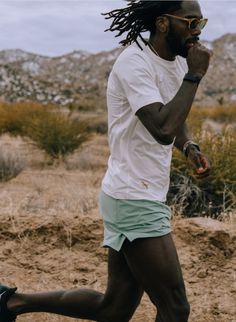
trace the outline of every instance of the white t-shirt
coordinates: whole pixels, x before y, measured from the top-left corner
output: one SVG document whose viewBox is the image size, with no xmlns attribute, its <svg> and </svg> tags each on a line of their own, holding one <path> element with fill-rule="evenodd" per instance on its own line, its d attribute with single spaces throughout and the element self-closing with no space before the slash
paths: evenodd
<svg viewBox="0 0 236 322">
<path fill-rule="evenodd" d="M 170 167 L 172 155 L 172 148 L 173 144 L 167 145 L 161 145 L 154 139 L 135 114 L 140 108 L 152 103 L 159 102 L 165 104 L 172 100 L 181 85 L 184 76 L 187 71 L 187 64 L 184 58 L 177 56 L 174 61 L 168 61 L 161 58 L 154 54 L 147 45 L 142 45 L 143 51 L 136 44 L 132 44 L 123 51 L 118 58 L 115 63 L 109 77 L 107 91 L 108 119 L 108 131 L 110 154 L 107 171 L 102 183 L 102 190 L 107 194 L 117 199 L 143 199 L 150 200 L 165 201 L 169 186 Z"/>
</svg>

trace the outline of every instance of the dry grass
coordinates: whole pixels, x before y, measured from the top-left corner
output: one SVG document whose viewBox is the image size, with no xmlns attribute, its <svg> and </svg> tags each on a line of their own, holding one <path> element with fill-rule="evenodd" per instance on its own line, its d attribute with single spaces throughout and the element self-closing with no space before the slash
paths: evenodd
<svg viewBox="0 0 236 322">
<path fill-rule="evenodd" d="M 190 114 L 188 118 L 188 123 L 193 131 L 198 131 L 200 130 L 203 123 L 206 119 L 209 119 L 217 122 L 222 125 L 222 127 L 226 126 L 229 124 L 234 124 L 235 126 L 236 120 L 236 106 L 234 105 L 231 105 L 227 106 L 207 107 L 207 108 L 196 106 L 192 108 Z"/>
<path fill-rule="evenodd" d="M 24 169 L 26 165 L 24 161 L 24 160 L 21 159 L 17 153 L 1 146 L 0 147 L 0 180 L 1 182 L 10 180 L 20 174 Z"/>
<path fill-rule="evenodd" d="M 196 180 L 193 175 L 194 171 L 186 161 L 182 154 L 175 150 L 173 156 L 171 178 L 171 184 L 169 194 L 169 201 L 177 213 L 182 213 L 188 216 L 199 216 L 199 214 L 214 217 L 229 213 L 235 210 L 236 204 L 236 165 L 235 160 L 236 142 L 235 138 L 236 110 L 234 105 L 230 107 L 210 108 L 194 108 L 191 112 L 189 119 L 190 126 L 193 131 L 194 140 L 199 143 L 201 149 L 210 159 L 212 166 L 211 176 L 203 180 Z M 214 128 L 203 129 L 203 124 L 206 119 L 214 119 L 220 127 Z M 229 123 L 231 126 L 229 129 Z"/>
<path fill-rule="evenodd" d="M 27 145 L 25 141 L 15 138 L 4 137 L 5 142 L 22 156 L 26 156 L 31 160 L 26 170 L 9 182 L 0 183 L 0 200 L 1 222 L 0 228 L 1 246 L 1 282 L 12 286 L 17 285 L 20 292 L 29 292 L 78 288 L 91 288 L 104 292 L 106 285 L 107 269 L 106 265 L 107 251 L 101 248 L 102 234 L 102 225 L 98 210 L 97 203 L 101 180 L 105 171 L 108 153 L 107 137 L 100 135 L 95 135 L 92 140 L 87 142 L 66 159 L 66 163 L 56 167 L 45 164 L 42 170 L 41 165 L 43 155 L 36 149 L 32 151 L 32 145 Z M 216 251 L 210 259 L 205 262 L 205 252 L 213 249 L 207 238 L 203 239 L 203 231 L 197 232 L 199 228 L 188 223 L 180 222 L 175 231 L 180 231 L 177 241 L 181 259 L 187 284 L 189 298 L 193 306 L 191 321 L 196 322 L 208 321 L 213 322 L 216 316 L 212 312 L 214 303 L 221 302 L 224 295 L 224 308 L 220 309 L 217 316 L 220 321 L 229 322 L 233 316 L 233 295 L 232 288 L 233 264 L 220 253 Z M 76 320 L 61 316 L 42 313 L 37 313 L 19 316 L 19 322 L 38 322 L 43 321 L 63 322 Z M 146 295 L 132 321 L 134 322 L 153 321 L 155 314 L 155 310 Z M 204 268 L 211 273 L 205 279 L 197 278 L 195 273 Z M 223 271 L 225 263 L 230 267 L 230 271 Z M 218 273 L 211 266 L 220 267 Z M 204 309 L 202 309 L 202 299 L 208 297 L 204 302 Z M 188 238 L 196 238 L 193 243 L 189 242 Z M 184 243 L 181 238 L 187 238 Z M 220 276 L 224 278 L 221 283 Z M 218 286 L 221 291 L 219 295 Z"/>
<path fill-rule="evenodd" d="M 235 156 L 236 147 L 235 134 L 236 110 L 234 105 L 214 108 L 193 108 L 188 121 L 193 131 L 196 141 L 200 143 L 202 151 L 210 157 L 212 164 L 212 173 L 209 179 L 197 182 L 192 175 L 193 171 L 185 161 L 181 154 L 175 150 L 172 163 L 171 184 L 169 198 L 171 205 L 179 212 L 183 212 L 190 216 L 205 214 L 212 216 L 230 212 L 235 206 L 235 183 L 236 179 Z M 14 135 L 19 134 L 28 136 L 35 145 L 52 157 L 63 161 L 54 164 L 44 156 L 44 167 L 50 164 L 64 166 L 67 171 L 96 171 L 100 169 L 105 171 L 108 155 L 107 143 L 106 138 L 101 135 L 92 135 L 91 132 L 106 133 L 106 116 L 101 111 L 96 114 L 90 112 L 82 113 L 75 107 L 68 111 L 61 111 L 54 106 L 43 106 L 36 104 L 20 103 L 22 104 L 0 104 L 0 111 L 3 116 L 0 122 L 1 131 L 7 131 Z M 218 128 L 212 132 L 203 124 L 208 120 L 214 121 Z M 91 142 L 85 142 L 90 137 L 92 138 Z"/>
<path fill-rule="evenodd" d="M 1 116 L 0 121 L 0 133 L 8 133 L 14 136 L 20 135 L 25 136 L 26 134 L 27 128 L 32 119 L 37 119 L 43 113 L 47 113 L 55 109 L 55 106 L 49 105 L 45 106 L 37 103 L 16 103 L 12 104 L 8 103 L 3 103 L 3 101 L 0 105 L 0 112 Z"/>
<path fill-rule="evenodd" d="M 44 106 L 39 104 L 29 103 L 24 103 L 10 104 L 2 103 L 0 106 L 1 119 L 0 124 L 0 133 L 9 133 L 13 135 L 20 135 L 31 139 L 37 147 L 45 151 L 50 156 L 53 158 L 63 158 L 67 155 L 73 152 L 84 142 L 90 137 L 87 130 L 88 126 L 85 122 L 79 122 L 78 120 L 72 119 L 64 113 L 61 113 L 59 107 L 50 105 Z"/>
<path fill-rule="evenodd" d="M 22 176 L 21 174 L 11 182 L 7 183 L 1 183 L 4 188 L 1 192 L 4 196 L 2 202 L 7 199 L 6 204 L 1 204 L 1 209 L 2 213 L 9 214 L 16 216 L 21 215 L 25 212 L 30 213 L 35 216 L 39 215 L 43 212 L 47 212 L 50 216 L 54 214 L 65 213 L 76 215 L 87 215 L 90 211 L 97 207 L 97 200 L 100 187 L 100 182 L 105 170 L 108 152 L 107 141 L 105 137 L 100 135 L 96 135 L 91 142 L 86 143 L 84 147 L 68 159 L 65 164 L 61 164 L 57 167 L 45 164 L 43 169 L 35 167 L 39 164 L 39 160 L 31 161 Z M 15 149 L 14 153 L 27 156 L 27 151 L 30 146 L 27 146 L 24 141 L 19 141 L 15 138 L 4 137 L 5 147 L 7 142 L 8 150 L 11 150 L 11 146 Z M 85 157 L 89 150 L 94 159 L 88 159 L 87 164 Z M 41 159 L 41 155 L 34 151 L 34 157 Z M 18 143 L 10 145 L 10 141 Z M 88 167 L 88 161 L 90 161 L 90 165 Z M 12 189 L 10 187 L 17 187 Z"/>
<path fill-rule="evenodd" d="M 93 135 L 93 139 L 89 142 L 85 143 L 83 146 L 72 155 L 67 157 L 65 163 L 67 170 L 75 170 L 75 169 L 83 171 L 88 171 L 86 170 L 94 171 L 101 170 L 105 171 L 107 164 L 108 154 L 109 156 L 107 139 L 105 136 L 97 134 L 98 135 Z"/>
</svg>

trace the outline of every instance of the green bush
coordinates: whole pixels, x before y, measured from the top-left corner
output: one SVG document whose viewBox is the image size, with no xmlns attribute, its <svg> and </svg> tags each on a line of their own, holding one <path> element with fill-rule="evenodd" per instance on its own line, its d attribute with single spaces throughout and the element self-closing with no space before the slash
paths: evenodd
<svg viewBox="0 0 236 322">
<path fill-rule="evenodd" d="M 50 111 L 52 112 L 42 113 L 41 115 L 34 118 L 29 123 L 26 130 L 26 135 L 33 140 L 34 144 L 39 148 L 47 152 L 47 154 L 54 158 L 60 158 L 64 159 L 65 156 L 71 153 L 76 149 L 84 142 L 89 139 L 89 135 L 86 131 L 86 124 L 70 119 L 61 113 L 54 111 Z"/>
<path fill-rule="evenodd" d="M 52 157 L 64 159 L 65 156 L 71 153 L 81 145 L 84 141 L 88 140 L 89 136 L 87 128 L 89 124 L 80 121 L 71 119 L 60 111 L 60 109 L 52 105 L 42 105 L 34 103 L 24 103 L 4 104 L 6 103 L 0 105 L 0 111 L 1 115 L 0 122 L 0 129 L 1 133 L 9 133 L 12 135 L 19 135 L 30 138 L 36 146 L 42 149 Z"/>
<path fill-rule="evenodd" d="M 179 212 L 190 217 L 201 214 L 205 214 L 216 218 L 219 214 L 229 212 L 236 208 L 236 167 L 235 158 L 236 146 L 235 133 L 228 132 L 223 129 L 221 134 L 205 133 L 201 132 L 201 125 L 203 121 L 203 116 L 214 119 L 221 121 L 229 120 L 232 122 L 235 118 L 235 111 L 232 116 L 230 108 L 219 111 L 216 109 L 203 109 L 198 111 L 194 111 L 190 117 L 192 124 L 191 128 L 194 130 L 194 140 L 199 143 L 201 149 L 210 159 L 212 166 L 212 170 L 209 177 L 198 181 L 193 174 L 193 168 L 186 161 L 185 157 L 179 151 L 174 150 L 172 162 L 171 179 L 171 183 L 168 198 L 169 204 L 173 206 L 179 214 Z M 225 112 L 228 111 L 229 115 Z"/>
</svg>

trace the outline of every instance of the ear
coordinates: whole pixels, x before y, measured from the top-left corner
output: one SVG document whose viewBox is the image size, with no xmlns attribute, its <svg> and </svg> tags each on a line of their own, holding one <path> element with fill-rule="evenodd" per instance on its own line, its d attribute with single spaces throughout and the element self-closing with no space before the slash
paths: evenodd
<svg viewBox="0 0 236 322">
<path fill-rule="evenodd" d="M 162 16 L 158 17 L 157 16 L 156 22 L 155 24 L 157 29 L 162 33 L 167 33 L 169 29 L 169 20 L 166 18 L 168 17 Z"/>
</svg>

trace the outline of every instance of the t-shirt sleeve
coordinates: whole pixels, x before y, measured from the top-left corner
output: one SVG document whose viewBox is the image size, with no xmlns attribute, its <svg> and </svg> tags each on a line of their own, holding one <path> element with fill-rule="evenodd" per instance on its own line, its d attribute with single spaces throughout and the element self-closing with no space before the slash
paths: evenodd
<svg viewBox="0 0 236 322">
<path fill-rule="evenodd" d="M 137 54 L 133 54 L 132 56 L 128 56 L 123 58 L 118 61 L 114 70 L 119 80 L 123 90 L 125 94 L 134 113 L 136 113 L 141 107 L 157 102 L 164 103 L 160 93 L 155 81 L 154 76 L 151 70 L 151 66 L 145 61 L 144 57 Z"/>
</svg>

